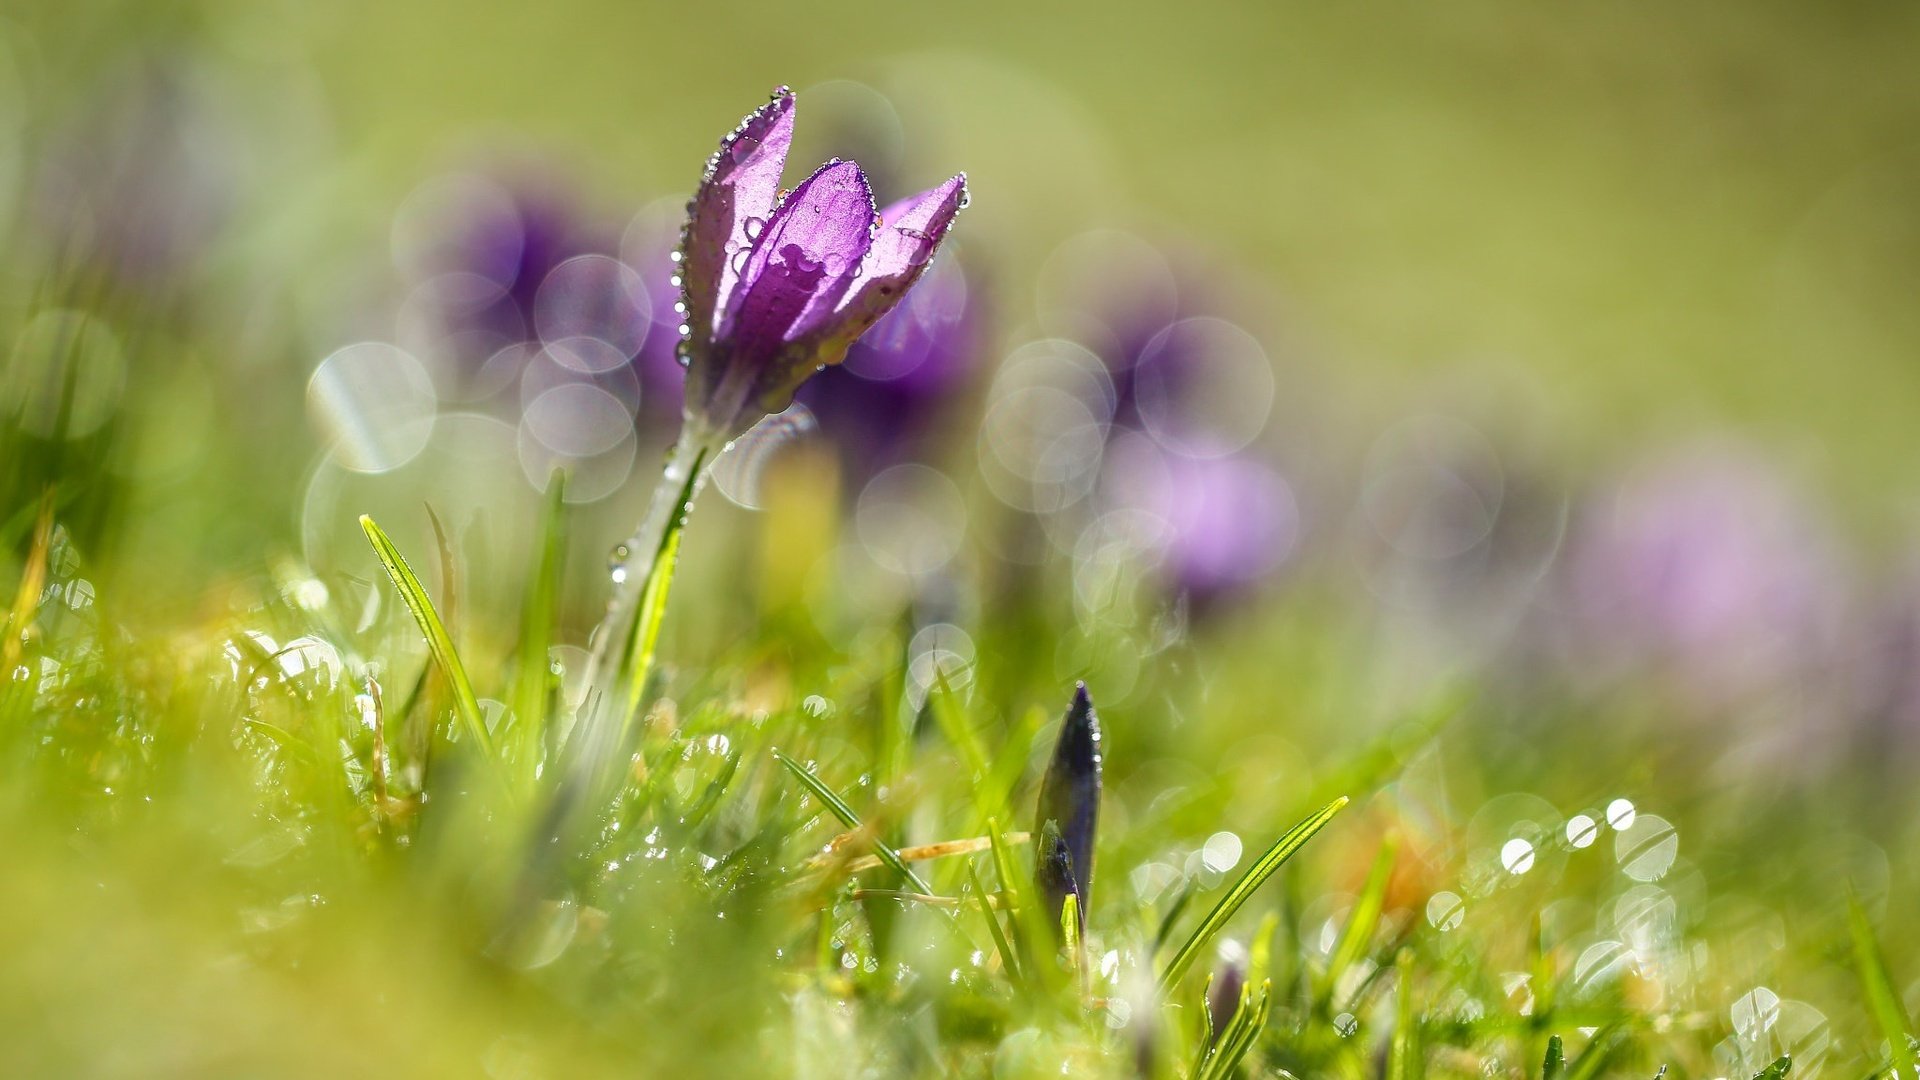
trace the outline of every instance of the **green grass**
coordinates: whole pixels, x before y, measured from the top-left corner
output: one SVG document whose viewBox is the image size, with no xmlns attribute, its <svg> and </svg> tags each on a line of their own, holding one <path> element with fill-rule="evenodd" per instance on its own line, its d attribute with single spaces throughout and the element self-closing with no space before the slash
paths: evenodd
<svg viewBox="0 0 1920 1080">
<path fill-rule="evenodd" d="M 1824 1042 L 1775 1030 L 1745 1050 L 1727 1018 L 1748 954 L 1665 973 L 1654 951 L 1596 978 L 1590 934 L 1566 933 L 1564 911 L 1650 899 L 1597 852 L 1541 851 L 1565 865 L 1551 884 L 1511 876 L 1469 901 L 1463 927 L 1428 918 L 1426 890 L 1468 892 L 1429 842 L 1405 839 L 1418 770 L 1449 737 L 1420 716 L 1461 710 L 1451 689 L 1370 745 L 1332 751 L 1317 772 L 1365 784 L 1288 827 L 1235 805 L 1232 781 L 1185 799 L 1152 767 L 1151 698 L 1107 708 L 1109 784 L 1101 892 L 1081 930 L 1069 907 L 1064 948 L 1027 885 L 1029 848 L 1006 845 L 997 821 L 1030 816 L 1049 740 L 1031 738 L 1023 702 L 1054 713 L 1068 689 L 1033 668 L 987 618 L 967 693 L 936 685 L 884 785 L 875 772 L 900 715 L 898 655 L 866 665 L 828 647 L 780 649 L 781 692 L 750 691 L 728 673 L 767 668 L 764 641 L 702 661 L 675 655 L 610 796 L 579 811 L 584 827 L 554 833 L 542 811 L 566 789 L 555 770 L 532 769 L 524 788 L 495 781 L 512 766 L 564 760 L 565 695 L 527 692 L 524 640 L 467 668 L 423 587 L 383 531 L 365 523 L 392 581 L 332 579 L 323 604 L 301 579 L 161 641 L 116 631 L 110 594 L 79 615 L 61 599 L 89 571 L 43 529 L 21 577 L 46 582 L 28 634 L 8 639 L 28 674 L 4 685 L 6 816 L 19 855 L 0 907 L 17 939 L 0 979 L 17 994 L 29 985 L 64 1021 L 12 1046 L 10 1064 L 25 1072 L 107 1069 L 116 1054 L 165 1051 L 190 1072 L 326 1072 L 385 1064 L 439 1074 L 512 1066 L 593 1074 L 670 1067 L 784 1073 L 867 1068 L 895 1074 L 1080 1072 L 1177 1076 L 1370 1076 L 1378 1054 L 1394 1077 L 1484 1074 L 1717 1076 L 1716 1054 L 1772 1054 L 1747 1073 L 1781 1076 L 1780 1051 L 1811 1052 L 1830 1076 L 1880 1069 L 1907 1021 L 1867 915 L 1798 926 L 1767 984 L 1788 992 L 1792 970 L 1825 987 L 1818 950 L 1851 936 L 1863 992 L 1821 997 Z M 1257 974 L 1215 1032 L 1198 1004 L 1228 938 L 1252 947 Z M 1190 858 L 1225 823 L 1281 835 L 1226 875 Z M 546 510 L 525 610 L 552 612 L 557 502 Z M 1716 942 L 1733 914 L 1692 895 L 1686 936 Z M 912 865 L 901 850 L 981 834 L 989 843 Z M 317 1045 L 342 1025 L 364 1033 L 364 1050 Z M 497 715 L 492 741 L 474 734 L 509 699 L 532 713 Z M 1316 785 L 1290 784 L 1274 808 L 1315 797 Z M 117 943 L 110 958 L 77 944 L 96 932 Z M 316 640 L 338 648 L 338 669 L 316 659 Z M 550 642 L 557 629 L 522 623 L 517 633 Z M 5 1016 L 47 1015 L 15 996 Z M 1178 675 L 1156 679 L 1157 694 L 1183 694 Z M 1402 876 L 1416 861 L 1428 884 L 1411 890 Z M 1466 838 L 1445 818 L 1419 826 Z M 1518 991 L 1505 971 L 1532 964 Z M 993 782 L 1012 755 L 1011 789 Z M 392 586 L 406 604 L 374 603 Z"/>
</svg>

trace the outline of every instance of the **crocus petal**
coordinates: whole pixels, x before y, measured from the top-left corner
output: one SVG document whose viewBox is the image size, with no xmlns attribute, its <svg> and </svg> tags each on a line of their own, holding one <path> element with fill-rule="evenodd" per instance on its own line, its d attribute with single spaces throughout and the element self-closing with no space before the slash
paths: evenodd
<svg viewBox="0 0 1920 1080">
<path fill-rule="evenodd" d="M 882 223 L 860 269 L 859 283 L 838 304 L 828 335 L 849 345 L 897 303 L 928 265 L 957 214 L 968 202 L 966 179 L 964 172 L 925 192 L 890 205 L 881 215 Z"/>
<path fill-rule="evenodd" d="M 776 88 L 770 101 L 748 116 L 723 141 L 713 156 L 691 205 L 683 240 L 680 270 L 687 322 L 690 329 L 689 348 L 703 350 L 718 322 L 718 316 L 737 289 L 745 255 L 773 215 L 794 126 L 793 96 L 786 86 Z"/>
<path fill-rule="evenodd" d="M 871 241 L 874 206 L 869 184 L 856 163 L 836 161 L 821 167 L 782 202 L 744 264 L 738 293 L 721 315 L 720 337 L 734 363 L 751 362 L 759 369 L 755 382 L 762 396 L 791 395 L 794 369 L 805 370 L 815 363 L 810 352 L 794 343 L 829 315 L 849 287 Z"/>
</svg>

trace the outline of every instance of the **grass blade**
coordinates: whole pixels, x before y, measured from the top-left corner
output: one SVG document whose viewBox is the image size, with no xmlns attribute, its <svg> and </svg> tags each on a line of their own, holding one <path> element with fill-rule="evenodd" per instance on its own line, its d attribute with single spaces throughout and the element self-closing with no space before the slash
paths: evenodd
<svg viewBox="0 0 1920 1080">
<path fill-rule="evenodd" d="M 54 518 L 54 489 L 50 486 L 42 497 L 31 544 L 12 606 L 7 613 L 4 631 L 4 642 L 0 644 L 0 670 L 11 671 L 20 657 L 27 630 L 31 625 L 46 581 Z"/>
<path fill-rule="evenodd" d="M 1408 957 L 1403 953 L 1396 963 L 1398 970 L 1396 997 L 1397 1018 L 1390 1048 L 1386 1080 L 1420 1080 L 1424 1075 L 1424 1057 L 1420 1039 L 1419 1018 L 1413 1006 L 1411 971 Z"/>
<path fill-rule="evenodd" d="M 820 779 L 798 762 L 776 749 L 772 755 L 786 768 L 837 818 L 850 830 L 863 829 L 863 823 L 851 807 Z M 918 893 L 931 894 L 932 890 L 890 846 L 875 836 L 871 840 L 875 855 L 885 864 L 900 874 Z"/>
<path fill-rule="evenodd" d="M 1295 826 L 1274 843 L 1247 871 L 1205 917 L 1168 963 L 1158 982 L 1159 994 L 1164 998 L 1178 980 L 1196 960 L 1201 950 L 1263 883 L 1329 822 L 1349 801 L 1343 795 Z"/>
<path fill-rule="evenodd" d="M 1626 1041 L 1621 1027 L 1617 1024 L 1612 1024 L 1595 1033 L 1591 1039 L 1585 1052 L 1567 1075 L 1568 1080 L 1596 1080 Z"/>
<path fill-rule="evenodd" d="M 359 521 L 384 568 L 422 632 L 430 651 L 448 679 L 454 693 L 456 709 L 467 731 L 483 754 L 492 758 L 492 741 L 470 679 L 428 594 L 391 540 L 369 516 L 362 515 Z"/>
<path fill-rule="evenodd" d="M 1347 969 L 1366 955 L 1383 913 L 1387 890 L 1398 854 L 1399 842 L 1397 836 L 1390 835 L 1382 844 L 1362 891 L 1337 942 L 1326 972 L 1326 994 L 1329 1000 L 1337 991 L 1340 979 Z"/>
<path fill-rule="evenodd" d="M 1266 1025 L 1271 1006 L 1271 984 L 1267 983 L 1261 986 L 1258 1002 L 1253 1002 L 1251 984 L 1243 988 L 1239 1004 L 1231 1021 L 1221 1036 L 1218 1048 L 1207 1061 L 1201 1075 L 1207 1080 L 1232 1076 L 1238 1065 L 1253 1046 Z"/>
<path fill-rule="evenodd" d="M 1017 988 L 1024 988 L 1025 983 L 1014 950 L 988 900 L 988 894 L 972 860 L 966 861 L 966 871 L 983 916 L 987 923 L 991 937 L 1009 979 Z"/>
<path fill-rule="evenodd" d="M 1783 1056 L 1754 1076 L 1753 1080 L 1785 1080 L 1791 1069 L 1791 1056 Z"/>
<path fill-rule="evenodd" d="M 1870 921 L 1855 892 L 1850 887 L 1847 895 L 1849 922 L 1855 962 L 1870 1009 L 1889 1045 L 1893 1074 L 1899 1077 L 1920 1076 L 1916 1069 L 1915 1055 L 1910 1040 L 1910 1022 L 1900 996 L 1887 969 Z"/>
<path fill-rule="evenodd" d="M 535 755 L 546 727 L 551 680 L 550 655 L 558 612 L 566 545 L 566 471 L 554 469 L 548 485 L 538 560 L 524 599 L 515 675 L 513 712 L 519 753 L 530 761 Z"/>
</svg>

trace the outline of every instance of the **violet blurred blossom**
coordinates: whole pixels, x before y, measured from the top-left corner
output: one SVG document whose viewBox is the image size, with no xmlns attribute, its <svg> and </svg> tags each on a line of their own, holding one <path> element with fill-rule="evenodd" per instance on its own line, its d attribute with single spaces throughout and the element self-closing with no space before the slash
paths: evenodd
<svg viewBox="0 0 1920 1080">
<path fill-rule="evenodd" d="M 797 396 L 810 409 L 839 453 L 843 473 L 853 480 L 851 487 L 893 465 L 924 459 L 944 417 L 948 415 L 976 371 L 982 335 L 980 305 L 961 269 L 949 261 L 931 271 L 902 303 L 882 318 L 851 347 L 844 362 L 817 374 Z"/>
<path fill-rule="evenodd" d="M 1166 586 L 1186 598 L 1192 611 L 1202 614 L 1248 592 L 1293 554 L 1300 540 L 1300 514 L 1293 491 L 1281 473 L 1247 453 L 1214 458 L 1193 457 L 1163 448 L 1138 433 L 1122 432 L 1109 443 L 1102 499 L 1109 509 L 1133 513 L 1145 524 L 1140 542 Z"/>
<path fill-rule="evenodd" d="M 1111 384 L 1111 408 L 1098 506 L 1102 512 L 1128 514 L 1134 544 L 1158 567 L 1163 584 L 1200 613 L 1247 593 L 1295 552 L 1300 536 L 1300 510 L 1289 481 L 1251 447 L 1266 424 L 1274 390 L 1272 366 L 1264 349 L 1250 334 L 1190 298 L 1216 294 L 1143 241 L 1120 234 L 1090 234 L 1074 244 L 1067 279 L 1057 283 L 1050 318 L 1100 358 Z"/>
<path fill-rule="evenodd" d="M 422 352 L 442 360 L 459 398 L 481 397 L 499 389 L 499 378 L 489 379 L 482 371 L 500 350 L 533 340 L 536 295 L 549 274 L 566 259 L 596 249 L 573 201 L 545 182 L 498 182 L 482 177 L 449 177 L 423 186 L 409 201 L 412 212 L 425 219 L 418 227 L 427 235 L 408 237 L 396 227 L 395 258 L 417 283 L 401 316 L 402 338 Z"/>
<path fill-rule="evenodd" d="M 1585 668 L 1621 665 L 1664 672 L 1701 705 L 1721 705 L 1798 683 L 1816 672 L 1831 654 L 1845 582 L 1836 554 L 1813 512 L 1775 475 L 1753 458 L 1716 450 L 1683 455 L 1630 477 L 1573 542 L 1570 586 L 1581 624 L 1580 663 Z"/>
<path fill-rule="evenodd" d="M 856 339 L 897 304 L 926 267 L 967 196 L 964 174 L 876 213 L 869 183 L 856 162 L 836 160 L 826 163 L 783 198 L 779 186 L 793 132 L 793 95 L 783 86 L 721 143 L 693 200 L 681 250 L 680 274 L 686 318 L 681 354 L 688 367 L 685 410 L 688 426 L 722 439 L 743 431 L 761 416 L 785 408 L 802 382 L 818 368 L 840 362 Z"/>
<path fill-rule="evenodd" d="M 232 217 L 240 190 L 241 138 L 189 59 L 158 54 L 138 56 L 112 73 L 74 121 L 55 135 L 38 171 L 34 210 L 62 259 L 82 261 L 116 283 L 149 294 L 170 292 L 193 270 Z"/>
</svg>

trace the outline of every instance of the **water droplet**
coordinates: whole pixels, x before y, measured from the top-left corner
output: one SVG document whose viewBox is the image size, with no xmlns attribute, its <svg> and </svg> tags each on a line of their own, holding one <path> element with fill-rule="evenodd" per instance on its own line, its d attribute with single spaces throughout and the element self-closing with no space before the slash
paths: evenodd
<svg viewBox="0 0 1920 1080">
<path fill-rule="evenodd" d="M 626 581 L 628 574 L 628 562 L 631 557 L 631 550 L 628 544 L 623 542 L 614 546 L 609 555 L 608 568 L 613 584 L 618 585 Z"/>
<path fill-rule="evenodd" d="M 1629 799 L 1618 798 L 1609 803 L 1606 812 L 1606 819 L 1609 825 L 1616 830 L 1625 830 L 1633 825 L 1637 815 L 1636 807 Z"/>
<path fill-rule="evenodd" d="M 743 273 L 751 254 L 751 249 L 743 248 L 734 253 L 730 260 L 731 268 L 737 273 Z"/>
<path fill-rule="evenodd" d="M 1342 1038 L 1349 1038 L 1356 1034 L 1359 1025 L 1357 1020 L 1352 1013 L 1343 1012 L 1336 1017 L 1334 1021 L 1335 1030 Z"/>
<path fill-rule="evenodd" d="M 896 230 L 908 240 L 907 259 L 909 265 L 918 266 L 925 264 L 931 256 L 935 247 L 934 239 L 923 231 L 903 226 L 896 226 Z"/>
<path fill-rule="evenodd" d="M 1583 849 L 1589 847 L 1598 839 L 1598 824 L 1590 815 L 1578 814 L 1568 820 L 1566 827 L 1566 836 L 1569 843 L 1576 849 Z"/>
<path fill-rule="evenodd" d="M 767 223 L 765 219 L 753 216 L 749 216 L 742 222 L 743 234 L 749 242 L 757 240 L 763 231 Z"/>
<path fill-rule="evenodd" d="M 1460 927 L 1464 917 L 1464 900 L 1459 896 L 1447 890 L 1432 895 L 1427 905 L 1426 914 L 1430 925 L 1440 932 L 1447 932 Z"/>
<path fill-rule="evenodd" d="M 741 135 L 732 140 L 728 148 L 728 153 L 735 164 L 743 164 L 751 159 L 758 151 L 761 145 L 760 140 L 747 135 Z"/>
<path fill-rule="evenodd" d="M 1508 872 L 1516 876 L 1523 875 L 1533 868 L 1535 860 L 1534 846 L 1527 840 L 1520 838 L 1513 838 L 1506 842 L 1501 851 L 1502 864 Z"/>
</svg>

